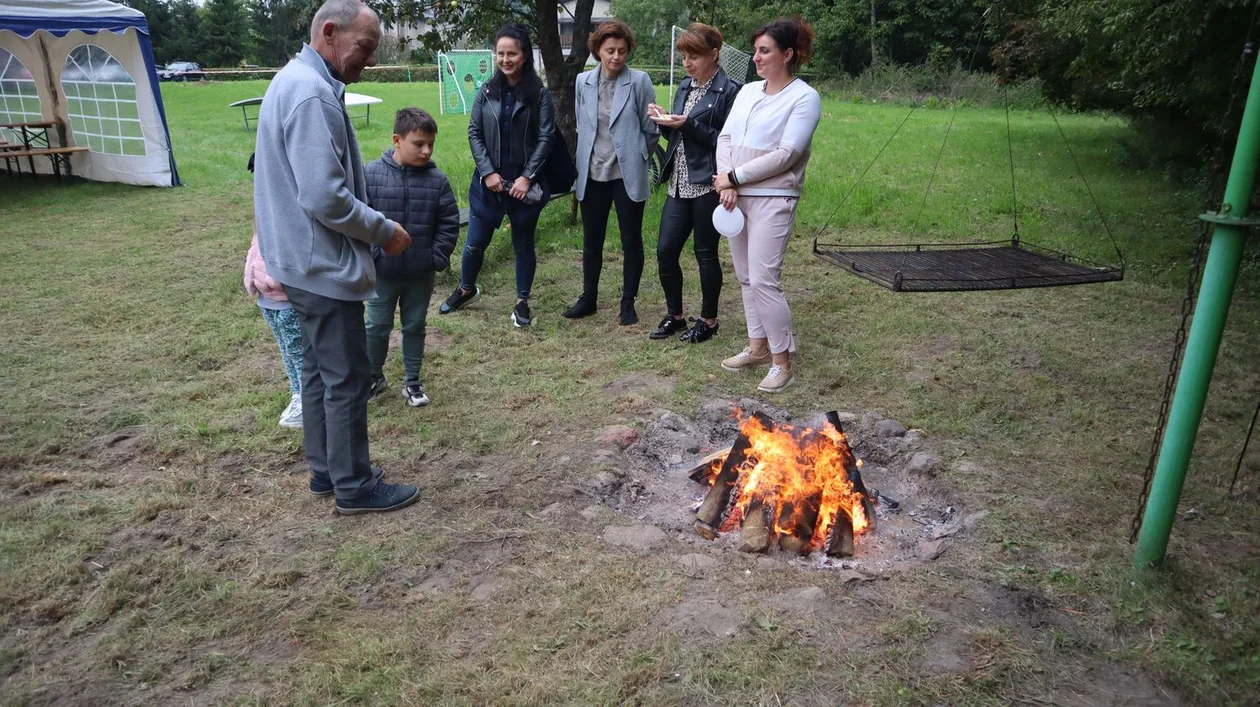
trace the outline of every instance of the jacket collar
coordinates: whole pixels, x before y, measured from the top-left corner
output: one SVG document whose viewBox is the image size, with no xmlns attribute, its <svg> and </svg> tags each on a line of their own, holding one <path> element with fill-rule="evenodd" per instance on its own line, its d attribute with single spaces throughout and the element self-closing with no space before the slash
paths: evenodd
<svg viewBox="0 0 1260 707">
<path fill-rule="evenodd" d="M 631 80 L 631 69 L 628 67 L 624 67 L 616 79 L 616 86 L 609 121 L 610 125 L 615 122 L 620 113 L 626 106 L 630 99 L 631 90 L 630 86 Z M 599 72 L 602 72 L 602 67 L 598 67 L 596 71 L 597 80 L 601 78 Z"/>
<path fill-rule="evenodd" d="M 330 64 L 313 48 L 308 44 L 304 43 L 301 50 L 295 58 L 295 60 L 315 70 L 334 90 L 339 97 L 344 97 L 346 84 L 336 76 Z"/>
<path fill-rule="evenodd" d="M 384 151 L 382 155 L 382 160 L 384 164 L 392 169 L 403 172 L 416 172 L 425 171 L 437 167 L 432 159 L 423 166 L 417 167 L 399 164 L 394 158 L 394 147 Z"/>
</svg>

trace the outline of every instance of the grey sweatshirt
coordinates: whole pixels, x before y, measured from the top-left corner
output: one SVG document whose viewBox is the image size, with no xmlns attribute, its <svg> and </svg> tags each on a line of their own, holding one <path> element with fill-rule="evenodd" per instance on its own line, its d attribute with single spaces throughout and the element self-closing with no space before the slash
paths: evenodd
<svg viewBox="0 0 1260 707">
<path fill-rule="evenodd" d="M 344 108 L 345 85 L 332 76 L 323 58 L 307 44 L 300 53 L 276 75 L 265 93 L 257 124 L 254 195 L 259 244 L 267 272 L 280 283 L 337 300 L 362 301 L 374 297 L 375 272 L 370 246 L 387 242 L 393 235 L 395 223 L 366 204 L 366 181 L 357 138 Z"/>
</svg>

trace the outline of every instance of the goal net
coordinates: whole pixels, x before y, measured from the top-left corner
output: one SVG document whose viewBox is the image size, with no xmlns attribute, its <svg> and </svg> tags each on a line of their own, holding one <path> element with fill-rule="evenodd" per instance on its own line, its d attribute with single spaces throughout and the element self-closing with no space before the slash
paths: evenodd
<svg viewBox="0 0 1260 707">
<path fill-rule="evenodd" d="M 442 114 L 451 113 L 466 114 L 471 110 L 477 90 L 494 74 L 494 56 L 491 50 L 453 50 L 438 54 L 440 106 Z"/>
<path fill-rule="evenodd" d="M 719 64 L 725 71 L 728 77 L 742 84 L 746 83 L 755 76 L 750 54 L 734 47 L 730 43 L 724 42 L 719 54 Z M 677 36 L 686 30 L 675 25 L 671 30 L 670 55 L 670 105 L 672 105 L 677 85 L 686 75 L 682 65 L 682 58 L 675 46 Z"/>
</svg>

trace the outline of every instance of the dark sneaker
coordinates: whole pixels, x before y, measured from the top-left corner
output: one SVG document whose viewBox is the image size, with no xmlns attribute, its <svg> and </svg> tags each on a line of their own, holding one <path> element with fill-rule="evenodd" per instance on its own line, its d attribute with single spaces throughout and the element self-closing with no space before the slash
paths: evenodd
<svg viewBox="0 0 1260 707">
<path fill-rule="evenodd" d="M 714 324 L 710 326 L 703 318 L 697 318 L 691 327 L 679 337 L 680 341 L 687 343 L 701 343 L 710 339 L 718 332 L 719 324 L 716 320 Z"/>
<path fill-rule="evenodd" d="M 369 399 L 374 398 L 388 390 L 388 383 L 384 376 L 372 376 L 369 387 Z"/>
<path fill-rule="evenodd" d="M 325 476 L 317 476 L 313 474 L 309 482 L 310 495 L 317 497 L 327 497 L 333 495 L 334 491 L 334 487 L 329 477 Z M 374 478 L 379 481 L 383 474 L 383 468 L 372 464 L 371 469 Z"/>
<path fill-rule="evenodd" d="M 649 338 L 655 340 L 661 340 L 669 338 L 678 332 L 686 328 L 686 320 L 675 318 L 668 314 L 660 323 L 656 329 L 649 333 Z"/>
<path fill-rule="evenodd" d="M 401 509 L 414 503 L 419 500 L 420 495 L 418 487 L 412 485 L 394 484 L 383 482 L 378 482 L 371 492 L 358 498 L 350 500 L 337 499 L 334 510 L 341 515 L 352 515 L 385 512 Z"/>
<path fill-rule="evenodd" d="M 532 323 L 532 318 L 530 309 L 526 300 L 516 303 L 512 311 L 511 318 L 513 325 L 517 328 L 529 327 Z"/>
<path fill-rule="evenodd" d="M 628 299 L 622 298 L 620 306 L 619 324 L 623 326 L 630 326 L 638 323 L 639 319 L 634 304 L 634 298 Z"/>
<path fill-rule="evenodd" d="M 407 405 L 411 407 L 420 407 L 430 404 L 430 399 L 425 392 L 420 382 L 412 380 L 405 383 L 403 392 Z"/>
<path fill-rule="evenodd" d="M 473 291 L 465 291 L 461 287 L 457 286 L 450 296 L 439 306 L 439 314 L 448 314 L 476 301 L 481 296 L 481 291 L 479 287 L 474 287 Z"/>
<path fill-rule="evenodd" d="M 595 298 L 582 295 L 575 304 L 562 313 L 562 317 L 569 319 L 576 319 L 586 317 L 595 314 L 597 310 L 597 306 Z"/>
</svg>

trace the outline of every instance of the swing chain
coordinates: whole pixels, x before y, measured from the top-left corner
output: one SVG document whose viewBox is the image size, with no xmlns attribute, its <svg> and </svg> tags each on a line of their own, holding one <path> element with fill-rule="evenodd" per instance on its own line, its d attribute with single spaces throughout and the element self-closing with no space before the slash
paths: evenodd
<svg viewBox="0 0 1260 707">
<path fill-rule="evenodd" d="M 1204 256 L 1208 249 L 1209 237 L 1213 230 L 1212 224 L 1204 222 L 1195 248 L 1187 279 L 1187 290 L 1181 306 L 1181 322 L 1175 337 L 1173 351 L 1166 376 L 1163 395 L 1136 511 L 1131 523 L 1129 543 L 1136 542 L 1141 526 L 1169 415 L 1180 363 L 1182 359 L 1195 304 Z M 1246 67 L 1254 52 L 1252 38 L 1260 2 L 1253 9 L 1248 35 L 1233 78 L 1229 103 L 1221 119 L 1218 142 L 1212 159 L 1210 172 L 1212 180 L 1205 197 L 1205 212 L 1217 206 L 1223 198 L 1223 181 L 1224 155 L 1229 128 L 1235 123 L 1233 118 Z"/>
</svg>

